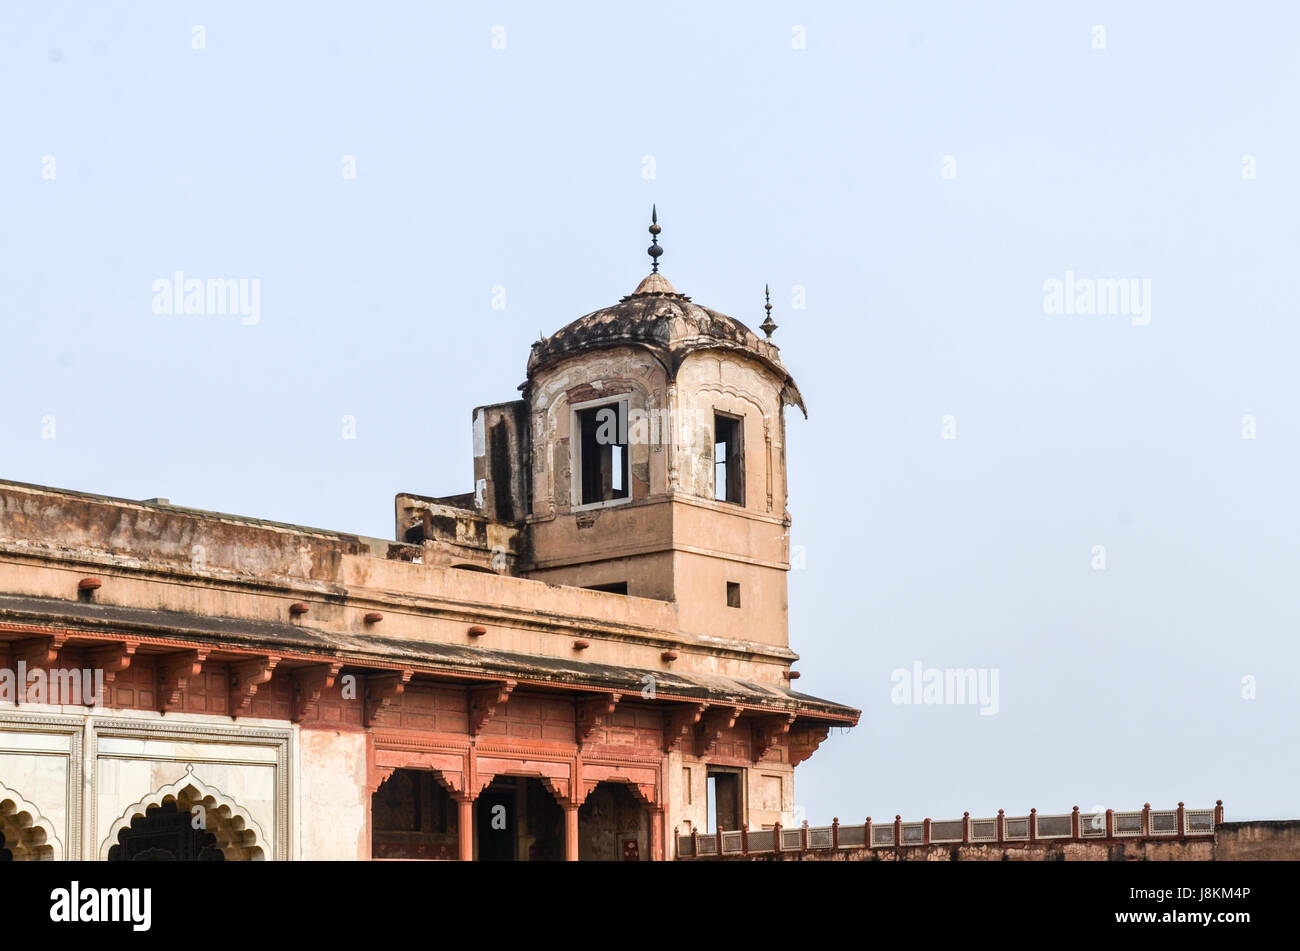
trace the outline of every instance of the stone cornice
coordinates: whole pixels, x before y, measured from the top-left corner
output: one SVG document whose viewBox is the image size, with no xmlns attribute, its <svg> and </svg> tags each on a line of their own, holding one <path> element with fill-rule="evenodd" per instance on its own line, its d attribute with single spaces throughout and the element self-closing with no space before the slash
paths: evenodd
<svg viewBox="0 0 1300 951">
<path fill-rule="evenodd" d="M 799 658 L 795 651 L 774 645 L 733 641 L 676 631 L 666 631 L 626 622 L 607 622 L 589 616 L 554 613 L 426 595 L 330 585 L 303 579 L 276 577 L 263 579 L 178 566 L 156 566 L 123 560 L 109 553 L 48 551 L 0 543 L 0 557 L 37 564 L 50 569 L 72 571 L 94 569 L 98 574 L 117 573 L 169 585 L 244 592 L 253 596 L 317 600 L 357 610 L 382 609 L 384 613 L 394 613 L 399 608 L 412 615 L 468 623 L 491 623 L 531 631 L 539 631 L 567 638 L 580 634 L 605 640 L 658 648 L 684 647 L 695 652 L 743 661 L 788 665 Z M 248 617 L 249 622 L 263 622 L 264 618 Z"/>
</svg>

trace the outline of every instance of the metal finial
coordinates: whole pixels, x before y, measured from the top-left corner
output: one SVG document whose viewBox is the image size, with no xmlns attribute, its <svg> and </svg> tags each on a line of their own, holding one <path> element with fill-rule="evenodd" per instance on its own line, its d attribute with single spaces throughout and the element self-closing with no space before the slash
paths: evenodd
<svg viewBox="0 0 1300 951">
<path fill-rule="evenodd" d="M 662 230 L 657 223 L 657 208 L 652 203 L 652 223 L 648 230 L 652 237 L 652 244 L 648 249 L 647 253 L 652 257 L 652 273 L 657 273 L 658 269 L 658 258 L 664 253 L 662 248 L 658 246 L 658 236 Z"/>
<path fill-rule="evenodd" d="M 769 340 L 774 332 L 779 326 L 772 320 L 771 314 L 772 306 L 770 302 L 770 290 L 767 284 L 765 284 L 765 306 L 766 316 L 764 322 L 760 325 L 760 329 L 764 331 Z"/>
</svg>

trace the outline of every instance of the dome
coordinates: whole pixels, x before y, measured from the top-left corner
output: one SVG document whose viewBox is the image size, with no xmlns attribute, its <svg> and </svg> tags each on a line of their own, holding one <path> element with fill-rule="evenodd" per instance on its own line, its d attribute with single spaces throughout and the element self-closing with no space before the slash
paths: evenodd
<svg viewBox="0 0 1300 951">
<path fill-rule="evenodd" d="M 769 368 L 782 382 L 783 403 L 796 406 L 807 416 L 802 396 L 780 358 L 779 349 L 735 318 L 695 303 L 688 296 L 678 293 L 663 275 L 655 272 L 643 279 L 634 291 L 616 304 L 587 314 L 533 344 L 526 371 L 530 382 L 537 373 L 572 356 L 590 351 L 625 346 L 640 346 L 657 354 L 672 379 L 688 354 L 700 350 L 737 351 Z"/>
</svg>

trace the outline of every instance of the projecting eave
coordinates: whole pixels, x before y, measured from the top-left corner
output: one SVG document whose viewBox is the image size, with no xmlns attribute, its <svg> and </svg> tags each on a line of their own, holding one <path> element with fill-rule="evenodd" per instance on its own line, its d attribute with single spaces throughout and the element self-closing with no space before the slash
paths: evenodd
<svg viewBox="0 0 1300 951">
<path fill-rule="evenodd" d="M 21 596 L 0 596 L 0 631 L 56 629 L 84 635 L 90 640 L 129 637 L 160 646 L 201 647 L 219 652 L 253 654 L 274 653 L 286 664 L 332 662 L 358 668 L 407 669 L 430 677 L 470 682 L 507 679 L 544 688 L 639 695 L 653 682 L 655 701 L 688 701 L 733 706 L 759 713 L 781 713 L 828 725 L 856 725 L 861 711 L 785 688 L 710 675 L 610 665 L 460 645 L 366 635 L 354 636 L 324 631 L 302 625 Z"/>
</svg>

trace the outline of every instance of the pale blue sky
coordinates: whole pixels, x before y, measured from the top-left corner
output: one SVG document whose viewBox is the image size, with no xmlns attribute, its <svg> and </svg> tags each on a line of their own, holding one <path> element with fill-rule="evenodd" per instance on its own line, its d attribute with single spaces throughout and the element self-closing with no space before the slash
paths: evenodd
<svg viewBox="0 0 1300 951">
<path fill-rule="evenodd" d="M 802 653 L 800 689 L 864 709 L 861 726 L 830 739 L 798 773 L 797 800 L 813 821 L 986 814 L 1225 801 L 1229 818 L 1300 816 L 1297 487 L 1300 203 L 1300 12 L 1288 4 L 694 4 L 6 3 L 0 14 L 0 477 L 391 537 L 394 493 L 448 494 L 471 488 L 471 407 L 513 398 L 533 339 L 631 291 L 647 269 L 645 220 L 652 200 L 662 213 L 665 276 L 697 301 L 757 325 L 764 281 L 773 284 L 778 342 L 811 410 L 789 419 L 792 534 L 808 565 L 790 576 L 792 646 Z M 262 319 L 154 315 L 150 284 L 180 269 L 192 276 L 260 278 Z M 998 668 L 1001 709 L 891 704 L 890 672 L 919 660 L 927 666 Z M 1151 318 L 1044 315 L 1043 281 L 1078 275 L 1151 280 Z M 807 309 L 791 310 L 791 286 L 806 287 Z M 356 417 L 357 439 L 340 439 L 342 416 Z M 1106 546 L 1106 571 L 1091 569 L 1093 545 Z M 1257 677 L 1257 700 L 1241 699 L 1244 676 Z M 1243 415 L 1256 417 L 1257 439 L 1241 439 Z M 206 28 L 206 50 L 191 49 L 192 26 Z M 356 156 L 356 180 L 341 177 L 342 156 Z M 957 439 L 940 438 L 943 416 L 955 416 Z M 506 287 L 506 309 L 491 308 L 493 285 Z M 1255 156 L 1257 178 L 1242 179 L 1243 155 Z M 807 49 L 791 49 L 794 26 L 806 28 Z M 492 50 L 493 26 L 504 25 L 506 49 Z M 1093 26 L 1105 26 L 1106 49 L 1093 50 Z"/>
</svg>

